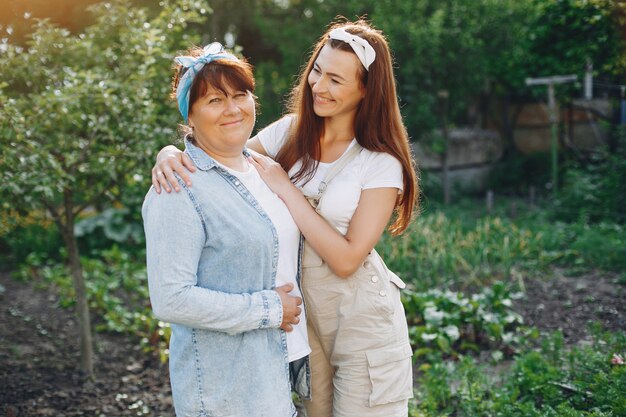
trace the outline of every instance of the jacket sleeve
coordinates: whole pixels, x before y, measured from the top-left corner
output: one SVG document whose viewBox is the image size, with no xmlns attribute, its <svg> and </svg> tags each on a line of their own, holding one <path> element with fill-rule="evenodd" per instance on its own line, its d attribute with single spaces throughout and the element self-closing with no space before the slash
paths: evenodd
<svg viewBox="0 0 626 417">
<path fill-rule="evenodd" d="M 179 192 L 156 194 L 153 188 L 149 191 L 143 204 L 142 213 L 146 238 L 146 250 L 148 281 L 151 302 L 155 316 L 161 320 L 192 327 L 225 332 L 231 334 L 235 334 L 257 329 L 278 328 L 282 321 L 283 312 L 280 297 L 276 291 L 270 290 L 239 294 L 227 293 L 197 286 L 197 272 L 200 257 L 206 241 L 206 236 L 200 216 L 195 207 L 185 186 L 181 184 L 184 189 Z"/>
</svg>

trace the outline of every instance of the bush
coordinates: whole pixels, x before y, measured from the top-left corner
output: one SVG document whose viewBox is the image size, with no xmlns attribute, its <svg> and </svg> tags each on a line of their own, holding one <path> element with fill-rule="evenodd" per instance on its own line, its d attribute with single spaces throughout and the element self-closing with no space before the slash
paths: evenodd
<svg viewBox="0 0 626 417">
<path fill-rule="evenodd" d="M 550 181 L 550 154 L 545 152 L 537 152 L 529 155 L 525 155 L 518 153 L 512 153 L 496 164 L 490 175 L 488 184 L 495 192 L 507 195 L 528 195 L 529 186 L 534 186 L 539 194 L 545 191 L 547 186 Z"/>
<path fill-rule="evenodd" d="M 52 224 L 51 220 L 47 219 L 39 212 L 32 212 L 26 215 L 10 210 L 6 210 L 0 213 L 0 264 L 5 268 L 11 268 L 21 264 L 26 260 L 28 255 L 35 252 L 45 257 L 55 259 L 60 259 L 58 248 L 63 244 L 58 230 Z"/>
<path fill-rule="evenodd" d="M 577 162 L 570 165 L 565 171 L 562 189 L 559 191 L 554 210 L 554 218 L 570 222 L 581 221 L 588 223 L 608 222 L 622 224 L 626 223 L 626 194 L 623 189 L 626 182 L 626 152 L 622 152 L 615 155 L 610 155 L 603 158 L 597 157 L 586 165 Z"/>
</svg>

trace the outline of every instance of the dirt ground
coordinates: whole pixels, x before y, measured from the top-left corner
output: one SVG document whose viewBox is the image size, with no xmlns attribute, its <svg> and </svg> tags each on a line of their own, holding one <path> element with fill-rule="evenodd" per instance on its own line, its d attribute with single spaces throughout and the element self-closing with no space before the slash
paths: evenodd
<svg viewBox="0 0 626 417">
<path fill-rule="evenodd" d="M 32 284 L 16 282 L 6 273 L 0 273 L 0 307 L 0 417 L 69 416 L 173 416 L 173 411 L 167 366 L 156 359 L 142 352 L 126 337 L 109 334 L 95 334 L 96 357 L 95 362 L 96 382 L 85 381 L 76 370 L 79 361 L 76 337 L 76 322 L 72 312 L 58 308 L 56 296 L 44 290 L 35 290 Z M 626 333 L 626 285 L 619 284 L 615 275 L 603 273 L 590 273 L 576 277 L 567 277 L 555 269 L 552 280 L 525 279 L 527 297 L 517 302 L 515 308 L 524 318 L 527 325 L 537 326 L 542 331 L 562 330 L 567 343 L 573 344 L 589 338 L 588 322 L 599 321 L 607 330 Z"/>
</svg>

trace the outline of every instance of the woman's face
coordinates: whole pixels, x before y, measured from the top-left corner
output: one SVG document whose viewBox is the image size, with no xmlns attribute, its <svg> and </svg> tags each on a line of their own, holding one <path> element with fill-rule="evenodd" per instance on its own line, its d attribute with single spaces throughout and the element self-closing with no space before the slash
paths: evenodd
<svg viewBox="0 0 626 417">
<path fill-rule="evenodd" d="M 360 81 L 359 72 L 361 63 L 355 54 L 333 48 L 327 44 L 321 50 L 308 77 L 308 82 L 312 90 L 314 111 L 320 117 L 354 116 L 358 106 L 365 94 L 365 90 Z"/>
<path fill-rule="evenodd" d="M 189 125 L 193 128 L 194 138 L 200 146 L 210 153 L 224 154 L 240 153 L 249 137 L 255 124 L 255 102 L 252 93 L 248 91 L 237 91 L 229 88 L 225 89 L 225 93 L 209 85 L 206 95 L 193 102 L 189 118 Z"/>
</svg>

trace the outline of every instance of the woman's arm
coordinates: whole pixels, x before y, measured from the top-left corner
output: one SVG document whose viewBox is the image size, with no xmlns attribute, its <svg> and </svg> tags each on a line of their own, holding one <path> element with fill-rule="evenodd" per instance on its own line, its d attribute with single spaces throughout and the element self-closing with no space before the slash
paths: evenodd
<svg viewBox="0 0 626 417">
<path fill-rule="evenodd" d="M 199 216 L 185 192 L 166 194 L 158 196 L 151 191 L 146 198 L 142 212 L 146 237 L 146 249 L 148 280 L 153 311 L 157 317 L 163 320 L 192 327 L 214 330 L 234 334 L 257 329 L 282 327 L 286 331 L 292 330 L 290 325 L 299 322 L 301 298 L 287 295 L 289 288 L 283 288 L 240 294 L 227 293 L 197 286 L 197 272 L 198 264 L 205 242 L 205 233 Z"/>
<path fill-rule="evenodd" d="M 396 201 L 398 189 L 389 187 L 368 189 L 362 191 L 358 205 L 352 218 L 346 236 L 342 235 L 314 210 L 298 188 L 293 185 L 284 170 L 277 163 L 266 157 L 255 156 L 251 161 L 267 184 L 286 204 L 297 225 L 311 246 L 338 276 L 347 277 L 353 274 L 360 266 L 379 240 L 392 214 Z"/>
<path fill-rule="evenodd" d="M 172 188 L 177 192 L 180 192 L 180 186 L 174 174 L 177 173 L 187 186 L 191 187 L 192 183 L 188 173 L 196 171 L 196 167 L 190 157 L 179 149 L 172 145 L 168 145 L 161 149 L 157 155 L 156 162 L 151 171 L 152 179 L 152 183 L 158 195 L 163 188 L 169 194 Z M 247 140 L 246 146 L 250 149 L 262 155 L 268 155 L 257 136 Z"/>
</svg>

